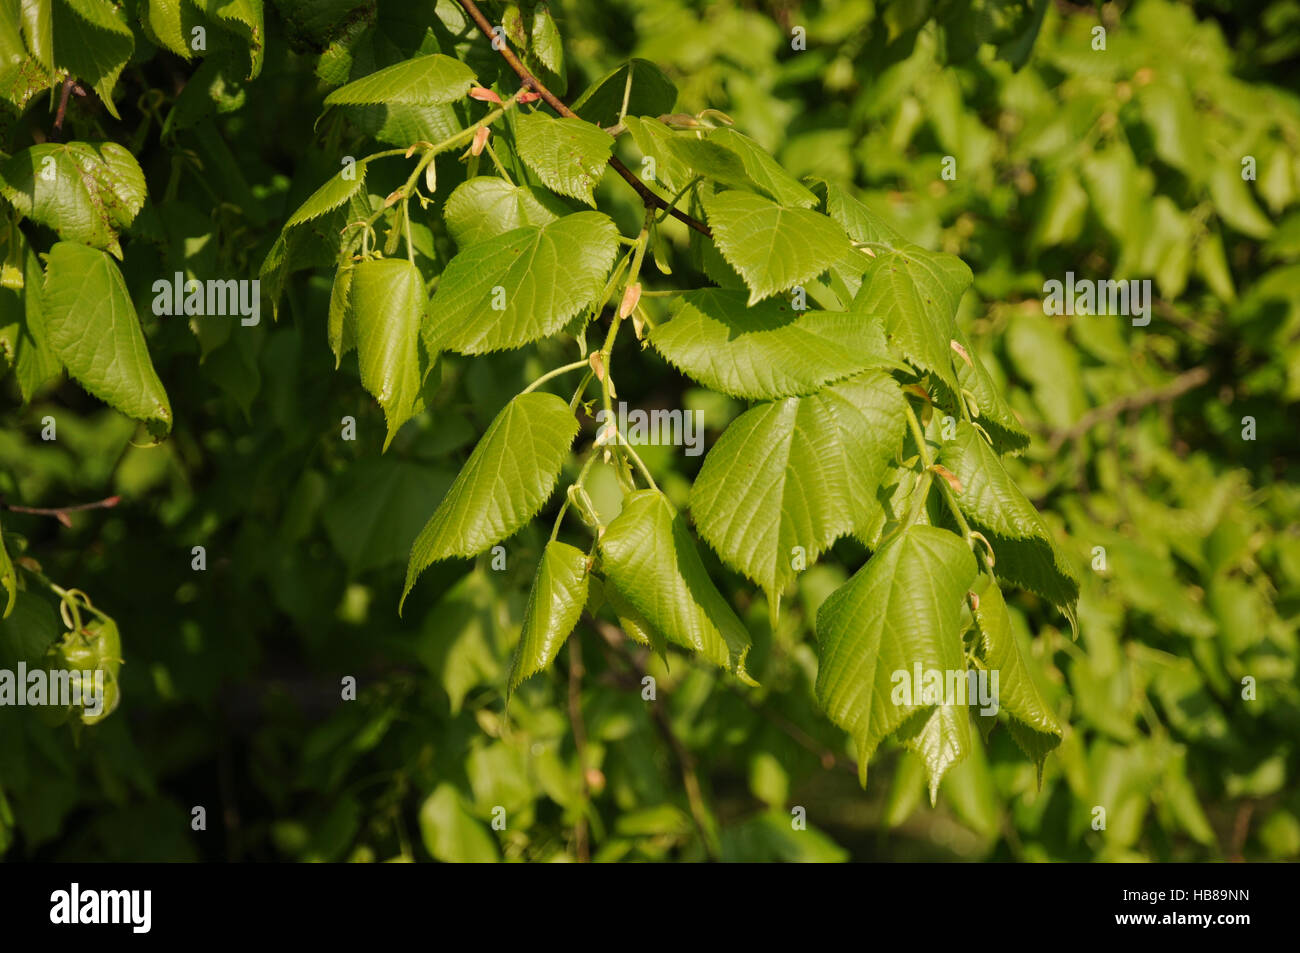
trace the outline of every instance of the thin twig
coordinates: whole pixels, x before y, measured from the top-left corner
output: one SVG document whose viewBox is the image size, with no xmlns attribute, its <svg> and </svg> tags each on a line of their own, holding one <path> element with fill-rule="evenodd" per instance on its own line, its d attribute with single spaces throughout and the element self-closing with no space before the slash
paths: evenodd
<svg viewBox="0 0 1300 953">
<path fill-rule="evenodd" d="M 53 126 L 54 135 L 57 139 L 61 134 L 62 128 L 71 91 L 76 82 L 73 76 L 69 75 L 64 80 Z"/>
<path fill-rule="evenodd" d="M 1184 372 L 1163 387 L 1137 392 L 1117 399 L 1107 404 L 1092 409 L 1084 414 L 1070 427 L 1053 433 L 1049 443 L 1049 454 L 1055 454 L 1064 443 L 1075 440 L 1086 434 L 1099 423 L 1116 418 L 1128 411 L 1135 411 L 1155 403 L 1170 401 L 1206 383 L 1211 376 L 1208 367 L 1200 366 Z"/>
<path fill-rule="evenodd" d="M 71 527 L 71 520 L 67 514 L 95 509 L 105 509 L 115 507 L 121 500 L 121 496 L 115 495 L 97 501 L 54 508 L 40 508 L 9 504 L 0 496 L 0 509 L 20 513 L 53 517 L 66 527 Z"/>
<path fill-rule="evenodd" d="M 483 14 L 473 0 L 458 0 L 461 6 L 520 78 L 524 86 L 532 89 L 562 117 L 579 118 L 574 112 L 548 89 L 518 58 L 509 48 L 504 38 L 496 35 L 490 22 Z M 661 209 L 699 233 L 712 238 L 711 230 L 703 223 L 673 206 L 650 189 L 616 156 L 611 155 L 607 163 L 635 190 L 647 208 Z"/>
</svg>

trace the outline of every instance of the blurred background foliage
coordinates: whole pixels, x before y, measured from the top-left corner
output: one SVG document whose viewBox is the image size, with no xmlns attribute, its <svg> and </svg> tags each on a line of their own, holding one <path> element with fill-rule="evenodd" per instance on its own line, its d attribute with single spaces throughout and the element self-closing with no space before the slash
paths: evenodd
<svg viewBox="0 0 1300 953">
<path fill-rule="evenodd" d="M 57 521 L 7 512 L 4 526 L 51 578 L 85 589 L 122 627 L 122 708 L 79 735 L 0 707 L 0 851 L 7 860 L 573 860 L 580 817 L 595 860 L 1255 860 L 1300 858 L 1299 490 L 1296 485 L 1300 339 L 1300 2 L 1146 1 L 1095 6 L 1065 2 L 558 0 L 549 5 L 564 45 L 532 60 L 569 99 L 633 55 L 657 63 L 679 87 L 678 113 L 720 109 L 794 171 L 844 184 L 915 242 L 961 255 L 977 275 L 960 320 L 1036 438 L 1011 471 L 1049 520 L 1084 577 L 1076 643 L 1050 606 L 1017 592 L 1012 618 L 1068 731 L 1041 778 L 1000 728 L 947 778 L 931 807 L 918 758 L 897 748 L 883 753 L 864 793 L 844 737 L 815 708 L 811 621 L 821 600 L 866 558 L 851 540 L 802 574 L 774 630 L 749 585 L 710 561 L 754 637 L 754 690 L 672 651 L 668 663 L 627 648 L 604 615 L 584 620 L 554 672 L 529 680 L 504 708 L 504 680 L 544 532 L 531 526 L 509 542 L 504 571 L 483 560 L 433 567 L 398 618 L 395 610 L 408 546 L 489 420 L 527 381 L 571 356 L 563 341 L 489 358 L 446 360 L 420 415 L 381 457 L 383 414 L 359 386 L 354 356 L 334 374 L 325 334 L 330 257 L 302 239 L 276 324 L 151 318 L 151 282 L 160 275 L 253 277 L 281 222 L 349 155 L 411 141 L 449 118 L 416 107 L 339 110 L 316 123 L 327 89 L 421 51 L 454 52 L 508 91 L 518 86 L 451 2 L 266 3 L 264 68 L 252 83 L 240 45 L 191 65 L 138 39 L 117 123 L 92 100 L 72 102 L 67 125 L 80 138 L 129 142 L 148 175 L 151 201 L 130 231 L 124 268 L 178 423 L 170 441 L 145 450 L 132 424 L 63 381 L 21 410 L 11 375 L 0 434 L 0 490 L 10 502 L 52 507 L 118 492 L 122 505 Z M 1153 279 L 1152 323 L 1139 328 L 1123 317 L 1044 315 L 1043 282 L 1076 277 Z M 631 406 L 703 408 L 711 441 L 742 406 L 692 387 L 657 357 L 629 346 L 619 357 Z M 681 504 L 700 459 L 649 446 L 643 454 L 667 493 Z M 666 230 L 664 288 L 699 282 L 683 231 Z M 12 152 L 50 128 L 45 97 L 5 119 Z M 607 175 L 597 197 L 628 230 L 641 217 L 634 193 Z M 452 249 L 442 228 L 416 225 L 416 244 L 436 262 Z M 438 158 L 440 194 L 466 177 L 451 154 Z M 595 481 L 597 506 L 618 505 L 611 475 Z M 381 197 L 406 174 L 397 169 L 366 184 Z M 570 722 L 576 707 L 586 736 L 583 771 Z M 39 439 L 43 415 L 57 415 L 58 442 Z M 355 443 L 338 439 L 342 415 L 359 421 Z M 192 806 L 207 807 L 208 831 L 191 831 Z M 357 701 L 339 700 L 345 675 L 358 679 Z M 207 571 L 190 570 L 194 545 L 206 547 Z M 657 700 L 642 700 L 645 673 L 657 677 Z M 623 136 L 618 151 L 638 169 L 636 146 Z M 1094 806 L 1106 807 L 1106 830 L 1092 829 Z M 1244 156 L 1256 159 L 1257 178 L 1242 181 Z"/>
</svg>

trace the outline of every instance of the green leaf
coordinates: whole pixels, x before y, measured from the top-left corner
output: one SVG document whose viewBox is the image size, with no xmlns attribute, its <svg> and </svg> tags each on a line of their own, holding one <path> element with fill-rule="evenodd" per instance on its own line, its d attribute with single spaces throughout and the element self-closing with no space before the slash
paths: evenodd
<svg viewBox="0 0 1300 953">
<path fill-rule="evenodd" d="M 750 291 L 750 304 L 810 280 L 827 269 L 831 263 L 851 249 L 847 236 L 830 218 L 810 210 L 785 208 L 756 195 L 733 190 L 703 199 L 704 207 L 718 247 L 726 261 L 741 275 Z"/>
<path fill-rule="evenodd" d="M 250 64 L 247 79 L 251 80 L 258 76 L 262 67 L 264 48 L 263 0 L 191 0 L 202 10 L 225 29 L 247 41 Z"/>
<path fill-rule="evenodd" d="M 548 85 L 558 95 L 563 96 L 567 89 L 567 75 L 564 64 L 563 44 L 559 30 L 549 9 L 545 4 L 540 4 L 535 9 L 526 53 L 529 59 L 535 61 L 547 75 Z"/>
<path fill-rule="evenodd" d="M 878 371 L 870 371 L 815 393 L 756 406 L 733 421 L 708 454 L 692 489 L 691 508 L 698 531 L 726 562 L 760 585 L 774 602 L 797 572 L 792 566 L 796 546 L 802 548 L 809 566 L 838 538 L 868 524 L 880 509 L 875 494 L 881 474 L 900 449 L 905 423 L 903 395 L 891 377 Z"/>
<path fill-rule="evenodd" d="M 462 250 L 474 244 L 524 226 L 544 226 L 564 215 L 567 210 L 547 193 L 536 191 L 525 186 L 518 186 L 498 177 L 480 176 L 469 179 L 460 185 L 447 197 L 443 214 L 448 230 L 456 244 Z"/>
<path fill-rule="evenodd" d="M 488 831 L 465 807 L 460 793 L 450 784 L 445 782 L 438 785 L 420 807 L 419 821 L 422 838 L 428 852 L 437 860 L 448 863 L 494 863 L 500 859 L 496 843 Z"/>
<path fill-rule="evenodd" d="M 624 633 L 639 644 L 652 648 L 661 658 L 665 658 L 667 648 L 665 640 L 627 599 L 610 579 L 606 578 L 603 582 L 603 596 L 613 611 Z"/>
<path fill-rule="evenodd" d="M 432 54 L 414 58 L 377 71 L 331 92 L 325 99 L 325 105 L 370 105 L 374 104 L 425 105 L 448 103 L 455 101 L 466 95 L 475 78 L 473 71 L 458 60 L 442 54 Z"/>
<path fill-rule="evenodd" d="M 725 150 L 738 160 L 745 179 L 739 183 L 726 183 L 745 189 L 754 188 L 782 206 L 809 208 L 817 203 L 817 197 L 789 173 L 765 150 L 753 140 L 731 128 L 719 128 L 709 133 L 706 141 L 710 146 Z M 680 137 L 672 141 L 682 159 L 687 158 L 680 149 L 699 139 Z M 708 175 L 707 167 L 696 166 L 696 171 Z"/>
<path fill-rule="evenodd" d="M 1013 727 L 1012 736 L 1025 753 L 1034 760 L 1038 768 L 1040 785 L 1043 763 L 1048 753 L 1060 744 L 1064 733 L 1057 717 L 1042 696 L 1031 672 L 1032 657 L 1022 656 L 1000 588 L 994 580 L 986 576 L 984 588 L 977 592 L 978 603 L 973 612 L 983 651 L 983 658 L 989 671 L 998 673 L 998 704 L 1020 724 Z"/>
<path fill-rule="evenodd" d="M 92 87 L 114 119 L 121 119 L 111 98 L 116 82 L 134 49 L 133 35 L 120 10 L 107 0 L 52 0 L 53 65 L 68 71 Z"/>
<path fill-rule="evenodd" d="M 332 286 L 329 307 L 327 333 L 330 346 L 336 359 L 335 368 L 338 369 L 342 357 L 356 346 L 354 321 L 352 317 L 351 296 L 350 292 L 354 269 L 351 263 L 338 266 Z"/>
<path fill-rule="evenodd" d="M 646 622 L 671 642 L 697 652 L 707 660 L 730 671 L 747 684 L 754 684 L 745 669 L 745 658 L 750 647 L 750 637 L 735 612 L 710 579 L 682 515 L 675 513 L 667 498 L 658 490 L 639 490 L 626 496 L 620 514 L 606 527 L 600 543 L 606 575 Z"/>
<path fill-rule="evenodd" d="M 651 345 L 674 366 L 712 390 L 748 399 L 773 399 L 810 394 L 827 384 L 873 367 L 893 367 L 898 364 L 888 351 L 881 323 L 867 315 L 817 311 L 796 311 L 783 299 L 771 299 L 748 308 L 745 293 L 712 288 L 689 292 L 675 299 L 672 319 L 656 328 L 649 337 Z"/>
<path fill-rule="evenodd" d="M 145 0 L 139 16 L 147 34 L 152 41 L 188 61 L 196 55 L 190 44 L 191 36 L 190 30 L 198 23 L 198 19 L 182 0 Z"/>
<path fill-rule="evenodd" d="M 955 394 L 959 385 L 953 366 L 952 342 L 958 335 L 955 319 L 958 303 L 973 279 L 969 267 L 956 256 L 928 251 L 916 245 L 904 244 L 895 250 L 879 250 L 870 264 L 852 308 L 883 316 L 888 338 L 915 367 L 933 374 Z"/>
<path fill-rule="evenodd" d="M 935 804 L 940 784 L 947 771 L 967 759 L 973 749 L 978 746 L 978 741 L 972 742 L 970 730 L 970 715 L 967 706 L 941 704 L 919 712 L 899 726 L 897 736 L 907 749 L 919 755 L 926 769 L 931 805 Z"/>
<path fill-rule="evenodd" d="M 52 3 L 46 3 L 39 0 L 24 0 L 20 5 L 20 12 L 22 33 L 33 56 L 47 69 L 53 71 L 55 67 L 53 31 Z"/>
<path fill-rule="evenodd" d="M 388 427 L 384 451 L 404 423 L 411 417 L 422 382 L 420 355 L 420 330 L 427 302 L 423 278 L 418 269 L 408 259 L 388 259 L 361 261 L 353 266 L 348 291 L 350 317 L 357 350 L 362 385 L 373 395 L 384 409 Z"/>
<path fill-rule="evenodd" d="M 645 59 L 633 58 L 594 82 L 570 107 L 584 120 L 606 128 L 616 125 L 622 117 L 625 94 L 627 99 L 627 114 L 631 116 L 656 116 L 672 112 L 676 105 L 677 89 L 673 83 L 656 64 Z M 629 73 L 631 77 L 630 92 L 628 85 Z"/>
<path fill-rule="evenodd" d="M 1079 583 L 1076 574 L 1057 546 L 1050 531 L 1035 508 L 1007 474 L 996 452 L 967 421 L 958 421 L 956 435 L 942 445 L 938 459 L 958 480 L 962 488 L 956 495 L 958 505 L 974 528 L 988 537 L 995 555 L 994 571 L 999 578 L 1035 593 L 1055 604 L 1077 633 L 1075 607 L 1079 594 Z"/>
<path fill-rule="evenodd" d="M 554 118 L 543 112 L 519 115 L 516 122 L 516 139 L 519 158 L 553 191 L 578 199 L 595 207 L 593 189 L 603 175 L 613 148 L 614 140 L 608 133 L 583 120 L 570 117 Z"/>
<path fill-rule="evenodd" d="M 73 142 L 68 144 L 40 143 L 14 155 L 0 165 L 0 192 L 22 215 L 57 231 L 61 239 L 107 250 L 122 258 L 118 233 L 130 225 L 143 206 L 146 196 L 145 178 L 137 162 L 128 150 L 114 142 L 98 143 Z"/>
<path fill-rule="evenodd" d="M 657 182 L 674 194 L 685 186 L 694 178 L 690 166 L 676 156 L 671 147 L 673 141 L 678 136 L 658 119 L 640 118 L 630 114 L 624 117 L 624 123 L 643 158 L 648 157 L 654 159 L 654 170 L 647 180 Z M 642 162 L 640 175 L 645 179 L 648 167 Z"/>
<path fill-rule="evenodd" d="M 10 2 L 0 5 L 0 97 L 12 105 L 20 115 L 34 95 L 54 84 L 55 76 L 35 57 L 30 55 L 22 37 L 21 12 L 18 4 Z"/>
<path fill-rule="evenodd" d="M 62 366 L 49 346 L 47 326 L 42 303 L 44 277 L 39 260 L 17 228 L 12 226 L 9 239 L 17 244 L 10 250 L 13 258 L 23 263 L 21 292 L 9 287 L 0 287 L 0 356 L 6 357 L 13 365 L 23 402 L 29 403 L 38 389 L 47 381 L 59 374 Z"/>
<path fill-rule="evenodd" d="M 0 668 L 13 670 L 20 661 L 31 667 L 41 665 L 46 653 L 58 640 L 63 628 L 54 609 L 49 602 L 29 591 L 20 591 L 12 602 L 10 610 L 0 620 Z"/>
<path fill-rule="evenodd" d="M 328 180 L 299 207 L 284 224 L 283 229 L 287 230 L 295 226 L 322 216 L 346 203 L 364 187 L 368 160 L 364 159 L 352 166 L 342 169 Z"/>
<path fill-rule="evenodd" d="M 537 391 L 517 395 L 497 415 L 412 547 L 402 599 L 403 603 L 421 572 L 435 561 L 455 557 L 470 557 L 511 536 L 537 513 L 553 490 L 579 427 L 565 400 L 554 395 Z"/>
<path fill-rule="evenodd" d="M 541 226 L 524 226 L 463 249 L 446 267 L 431 303 L 432 319 L 425 336 L 431 352 L 447 350 L 473 355 L 520 346 L 559 331 L 568 320 L 598 299 L 617 252 L 617 228 L 607 216 L 594 212 L 578 212 Z"/>
<path fill-rule="evenodd" d="M 13 611 L 18 596 L 17 577 L 15 568 L 3 542 L 3 528 L 0 524 L 0 585 L 7 594 L 6 604 L 3 613 L 0 613 L 0 618 L 8 618 Z"/>
<path fill-rule="evenodd" d="M 576 547 L 552 540 L 545 548 L 534 579 L 525 610 L 522 633 L 512 663 L 509 687 L 512 691 L 527 678 L 549 666 L 576 625 L 587 599 L 588 585 L 587 555 Z"/>
<path fill-rule="evenodd" d="M 168 398 L 154 369 L 135 309 L 120 271 L 108 254 L 81 244 L 63 241 L 56 243 L 49 253 L 42 301 L 50 349 L 88 392 L 133 418 L 146 422 L 154 435 L 169 433 L 173 417 Z"/>
<path fill-rule="evenodd" d="M 960 536 L 931 526 L 913 524 L 882 545 L 859 571 L 824 601 L 817 614 L 816 627 L 820 660 L 815 690 L 819 702 L 831 720 L 850 733 L 857 745 L 860 781 L 865 787 L 868 761 L 880 742 L 912 717 L 920 716 L 920 730 L 910 725 L 904 734 L 913 740 L 928 735 L 921 747 L 923 755 L 936 754 L 929 764 L 932 791 L 939 785 L 936 775 L 960 758 L 969 739 L 962 736 L 963 721 L 943 718 L 931 730 L 926 724 L 934 706 L 918 704 L 923 699 L 901 696 L 894 702 L 895 673 L 904 673 L 910 686 L 916 664 L 925 672 L 965 672 L 960 619 L 962 601 L 976 574 L 976 560 Z"/>
<path fill-rule="evenodd" d="M 1030 436 L 1003 396 L 1002 390 L 997 387 L 978 354 L 971 346 L 965 334 L 958 327 L 955 338 L 970 358 L 970 365 L 958 356 L 953 358 L 953 362 L 959 384 L 975 398 L 978 421 L 995 441 L 1000 452 L 1019 452 L 1030 444 Z"/>
<path fill-rule="evenodd" d="M 892 248 L 907 244 L 906 240 L 900 233 L 843 187 L 818 179 L 812 179 L 813 192 L 823 199 L 823 211 L 843 228 L 853 241 L 885 244 Z"/>
</svg>

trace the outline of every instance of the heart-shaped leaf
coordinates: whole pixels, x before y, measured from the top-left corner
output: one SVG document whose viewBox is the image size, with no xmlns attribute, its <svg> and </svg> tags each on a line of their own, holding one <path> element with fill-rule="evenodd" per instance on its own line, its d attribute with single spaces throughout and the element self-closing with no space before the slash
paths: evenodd
<svg viewBox="0 0 1300 953">
<path fill-rule="evenodd" d="M 413 545 L 402 597 L 403 603 L 421 572 L 436 560 L 472 556 L 509 537 L 533 517 L 552 493 L 579 427 L 565 400 L 540 391 L 517 395 L 498 414 Z"/>
</svg>

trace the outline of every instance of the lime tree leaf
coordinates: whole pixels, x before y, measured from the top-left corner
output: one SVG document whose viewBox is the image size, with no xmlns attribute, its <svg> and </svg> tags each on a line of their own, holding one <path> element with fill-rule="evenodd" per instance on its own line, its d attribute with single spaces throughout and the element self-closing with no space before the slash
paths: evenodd
<svg viewBox="0 0 1300 953">
<path fill-rule="evenodd" d="M 187 60 L 191 59 L 196 55 L 190 44 L 192 27 L 198 24 L 198 17 L 192 13 L 184 0 L 146 0 L 140 11 L 140 19 L 147 35 L 152 41 Z"/>
<path fill-rule="evenodd" d="M 225 29 L 244 39 L 248 45 L 250 67 L 246 78 L 250 80 L 258 76 L 262 68 L 264 45 L 263 0 L 192 0 L 194 4 Z"/>
<path fill-rule="evenodd" d="M 535 9 L 526 51 L 526 58 L 542 68 L 551 90 L 562 97 L 567 89 L 567 73 L 564 67 L 564 57 L 562 39 L 557 25 L 546 4 L 541 4 Z"/>
<path fill-rule="evenodd" d="M 499 177 L 481 176 L 469 179 L 451 192 L 444 205 L 444 218 L 452 238 L 460 249 L 524 226 L 544 226 L 564 215 L 567 210 L 548 193 L 538 192 L 525 186 L 517 186 Z"/>
<path fill-rule="evenodd" d="M 132 32 L 119 9 L 107 0 L 52 0 L 51 23 L 54 60 L 58 67 L 65 69 L 93 87 L 109 113 L 116 119 L 121 119 L 112 100 L 114 87 L 135 46 Z"/>
<path fill-rule="evenodd" d="M 470 557 L 511 536 L 538 512 L 553 490 L 579 427 L 565 400 L 549 393 L 533 392 L 517 395 L 497 415 L 438 507 L 413 544 L 403 592 L 403 602 L 421 572 L 435 561 L 455 557 Z"/>
<path fill-rule="evenodd" d="M 22 37 L 21 18 L 22 12 L 18 4 L 7 3 L 0 6 L 0 97 L 12 104 L 20 115 L 34 95 L 43 89 L 49 88 L 55 81 L 53 73 L 42 65 L 36 57 L 30 55 Z"/>
<path fill-rule="evenodd" d="M 1049 529 L 1036 509 L 1006 472 L 996 452 L 967 421 L 958 422 L 955 436 L 941 446 L 938 462 L 954 474 L 962 488 L 955 494 L 959 507 L 973 527 L 989 539 L 995 555 L 994 571 L 999 578 L 1035 593 L 1052 602 L 1069 619 L 1072 629 L 1077 630 L 1075 607 L 1079 594 L 1079 583 L 1075 572 L 1057 546 Z"/>
<path fill-rule="evenodd" d="M 670 131 L 662 141 L 667 150 L 687 171 L 687 177 L 701 176 L 728 188 L 744 191 L 761 191 L 748 175 L 740 157 L 726 148 L 707 139 L 699 139 L 696 135 Z"/>
<path fill-rule="evenodd" d="M 53 71 L 55 66 L 54 59 L 53 33 L 51 4 L 29 0 L 20 4 L 21 27 L 23 36 L 33 56 L 47 69 Z"/>
<path fill-rule="evenodd" d="M 649 157 L 654 160 L 653 174 L 649 170 L 648 164 L 641 163 L 641 175 L 651 181 L 657 182 L 673 193 L 685 187 L 693 177 L 691 167 L 672 152 L 672 142 L 677 135 L 663 123 L 656 119 L 638 117 L 630 114 L 624 117 L 624 123 L 643 158 Z"/>
<path fill-rule="evenodd" d="M 364 185 L 368 160 L 364 159 L 354 165 L 342 169 L 330 178 L 297 209 L 284 224 L 283 228 L 287 230 L 295 226 L 320 217 L 343 205 L 362 189 Z"/>
<path fill-rule="evenodd" d="M 730 128 L 721 128 L 710 132 L 707 142 L 727 150 L 738 158 L 748 180 L 760 191 L 781 205 L 808 209 L 817 203 L 817 197 L 789 173 L 765 150 L 752 139 Z"/>
<path fill-rule="evenodd" d="M 1013 719 L 1012 736 L 1025 753 L 1035 761 L 1038 768 L 1040 785 L 1043 763 L 1048 753 L 1060 744 L 1063 734 L 1059 720 L 1040 692 L 1031 671 L 1032 659 L 1021 653 L 1000 588 L 994 580 L 985 575 L 983 588 L 977 592 L 978 602 L 973 612 L 987 669 L 998 674 L 997 699 L 1000 707 Z"/>
<path fill-rule="evenodd" d="M 552 662 L 577 623 L 587 599 L 588 585 L 587 555 L 571 545 L 552 540 L 546 547 L 536 573 L 525 610 L 522 633 L 512 663 L 509 686 L 512 691 L 530 676 L 547 668 Z"/>
<path fill-rule="evenodd" d="M 437 860 L 448 863 L 494 863 L 500 859 L 495 841 L 485 827 L 465 807 L 460 793 L 450 783 L 441 783 L 424 802 L 418 815 L 422 839 L 429 854 Z"/>
<path fill-rule="evenodd" d="M 578 199 L 595 207 L 593 189 L 603 174 L 612 151 L 614 140 L 610 135 L 591 123 L 571 117 L 553 118 L 543 112 L 519 115 L 516 125 L 517 149 L 521 160 L 536 173 L 543 183 L 555 192 Z"/>
<path fill-rule="evenodd" d="M 913 524 L 883 544 L 859 571 L 824 601 L 815 619 L 820 659 L 815 694 L 829 718 L 851 734 L 857 745 L 860 781 L 865 787 L 868 761 L 880 742 L 914 716 L 927 718 L 930 707 L 911 692 L 894 697 L 895 673 L 903 672 L 910 687 L 915 666 L 942 673 L 965 671 L 960 616 L 962 601 L 977 572 L 971 550 L 958 535 L 930 526 Z M 955 750 L 961 749 L 960 726 L 940 723 L 939 734 Z M 923 732 L 908 730 L 908 738 Z"/>
<path fill-rule="evenodd" d="M 14 609 L 18 594 L 16 570 L 8 553 L 3 541 L 3 528 L 0 524 L 0 585 L 7 594 L 4 611 L 0 614 L 0 618 L 8 618 Z"/>
<path fill-rule="evenodd" d="M 751 139 L 731 129 L 723 128 L 712 131 L 707 139 L 700 139 L 693 133 L 675 133 L 665 137 L 664 143 L 673 156 L 696 174 L 730 188 L 758 192 L 784 206 L 807 208 L 817 204 L 817 196 L 782 168 L 776 160 Z"/>
<path fill-rule="evenodd" d="M 667 649 L 665 640 L 621 593 L 610 579 L 603 579 L 603 596 L 613 611 L 624 633 L 638 643 L 651 648 L 662 658 L 666 656 Z"/>
<path fill-rule="evenodd" d="M 966 706 L 940 704 L 918 712 L 899 727 L 897 736 L 906 748 L 919 755 L 926 769 L 931 804 L 936 803 L 939 786 L 948 769 L 965 760 L 973 749 L 970 728 L 970 716 Z"/>
<path fill-rule="evenodd" d="M 750 291 L 749 300 L 751 304 L 813 278 L 828 268 L 831 263 L 851 249 L 848 238 L 840 227 L 824 215 L 805 209 L 785 208 L 752 193 L 729 191 L 703 199 L 704 208 L 717 245 L 725 260 L 741 275 Z"/>
<path fill-rule="evenodd" d="M 573 111 L 586 121 L 604 127 L 616 125 L 622 117 L 625 94 L 627 98 L 627 114 L 631 116 L 656 116 L 672 112 L 676 106 L 677 90 L 673 83 L 655 63 L 644 59 L 634 58 L 605 75 L 590 86 L 572 105 Z M 629 73 L 631 77 L 630 92 L 628 84 Z"/>
<path fill-rule="evenodd" d="M 42 301 L 50 349 L 87 391 L 132 418 L 146 422 L 155 434 L 170 432 L 172 415 L 168 397 L 154 369 L 134 306 L 118 266 L 106 253 L 79 243 L 57 242 L 49 253 Z"/>
<path fill-rule="evenodd" d="M 933 374 L 955 394 L 959 386 L 953 366 L 952 342 L 957 336 L 955 317 L 959 301 L 973 277 L 969 267 L 956 256 L 928 251 L 918 246 L 905 243 L 895 249 L 881 249 L 869 263 L 862 285 L 853 301 L 853 309 L 880 315 L 884 320 L 887 336 L 909 362 L 919 369 Z"/>
<path fill-rule="evenodd" d="M 708 454 L 691 492 L 691 510 L 699 533 L 725 561 L 761 586 L 773 601 L 798 572 L 791 567 L 796 547 L 802 548 L 809 565 L 838 538 L 872 521 L 880 507 L 875 495 L 880 476 L 900 449 L 906 417 L 901 390 L 891 377 L 879 371 L 870 371 L 810 395 L 757 405 L 733 421 Z"/>
<path fill-rule="evenodd" d="M 600 542 L 606 576 L 652 628 L 663 634 L 668 641 L 694 651 L 749 684 L 754 684 L 745 670 L 745 658 L 750 647 L 750 637 L 735 612 L 710 579 L 684 519 L 658 490 L 639 490 L 626 496 L 622 511 L 606 528 Z"/>
<path fill-rule="evenodd" d="M 954 357 L 953 362 L 959 384 L 974 397 L 978 416 L 978 421 L 995 441 L 995 445 L 1000 452 L 1018 452 L 1029 446 L 1030 436 L 1003 396 L 1002 390 L 997 387 L 978 354 L 971 346 L 965 334 L 958 327 L 955 339 L 963 348 L 970 359 L 969 364 L 959 357 Z"/>
<path fill-rule="evenodd" d="M 13 603 L 11 612 L 0 618 L 0 668 L 13 670 L 21 661 L 32 667 L 40 665 L 48 649 L 59 640 L 63 627 L 51 603 L 29 591 L 19 591 Z"/>
<path fill-rule="evenodd" d="M 385 451 L 399 429 L 411 417 L 422 382 L 420 363 L 420 329 L 427 304 L 423 279 L 417 267 L 405 258 L 361 261 L 352 267 L 348 290 L 351 324 L 358 354 L 361 382 L 383 407 L 388 425 Z"/>
<path fill-rule="evenodd" d="M 448 263 L 431 303 L 431 320 L 425 336 L 430 352 L 449 350 L 467 354 L 479 354 L 506 348 L 515 348 L 554 333 L 599 297 L 617 252 L 617 227 L 605 214 L 594 212 L 578 212 L 544 225 L 521 227 L 465 248 Z"/>
<path fill-rule="evenodd" d="M 336 360 L 335 368 L 338 369 L 342 357 L 356 346 L 354 324 L 351 313 L 351 296 L 350 292 L 354 265 L 345 263 L 337 269 L 332 286 L 329 307 L 327 333 L 330 346 Z"/>
<path fill-rule="evenodd" d="M 65 144 L 40 143 L 16 154 L 0 165 L 0 192 L 20 214 L 57 231 L 61 239 L 107 250 L 121 259 L 118 233 L 130 224 L 143 206 L 146 196 L 145 176 L 129 151 L 115 143 L 74 142 Z"/>
<path fill-rule="evenodd" d="M 844 188 L 821 179 L 814 178 L 809 180 L 813 191 L 822 201 L 822 210 L 842 227 L 851 239 L 858 242 L 868 242 L 885 244 L 893 248 L 906 243 L 905 237 Z"/>
<path fill-rule="evenodd" d="M 43 384 L 60 373 L 61 364 L 50 348 L 42 301 L 44 276 L 39 260 L 16 227 L 10 230 L 11 240 L 18 242 L 13 254 L 23 262 L 23 286 L 21 291 L 8 287 L 0 287 L 0 357 L 8 359 L 13 366 L 23 402 L 28 403 Z"/>
<path fill-rule="evenodd" d="M 332 91 L 325 99 L 325 105 L 368 105 L 379 104 L 410 105 L 428 105 L 454 102 L 465 95 L 475 80 L 473 71 L 458 60 L 442 54 L 432 54 L 414 58 L 377 71 Z"/>
<path fill-rule="evenodd" d="M 679 370 L 713 390 L 747 399 L 766 400 L 810 394 L 827 384 L 873 367 L 894 367 L 897 363 L 888 350 L 881 323 L 867 315 L 817 311 L 796 311 L 783 299 L 770 299 L 748 308 L 744 292 L 711 288 L 685 293 L 674 300 L 672 320 L 658 326 L 649 337 L 651 345 Z"/>
</svg>

